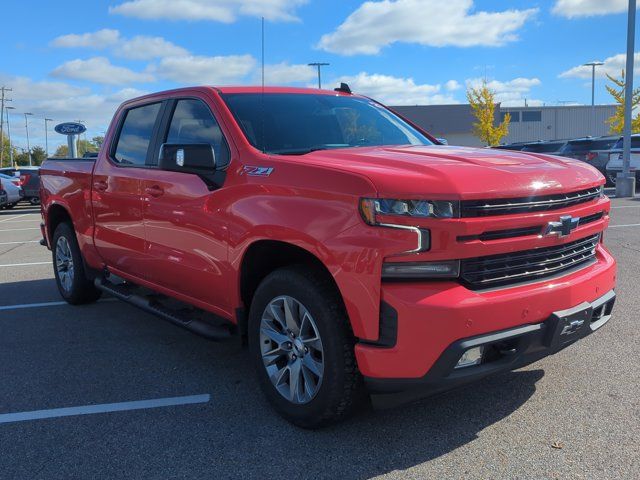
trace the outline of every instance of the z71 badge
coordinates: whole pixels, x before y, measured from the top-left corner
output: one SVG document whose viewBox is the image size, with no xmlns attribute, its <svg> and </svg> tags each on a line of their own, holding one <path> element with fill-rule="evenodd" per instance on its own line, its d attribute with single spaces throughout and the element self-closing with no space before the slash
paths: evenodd
<svg viewBox="0 0 640 480">
<path fill-rule="evenodd" d="M 249 176 L 269 176 L 273 172 L 274 168 L 272 167 L 248 166 L 244 166 L 241 174 L 245 174 Z"/>
</svg>

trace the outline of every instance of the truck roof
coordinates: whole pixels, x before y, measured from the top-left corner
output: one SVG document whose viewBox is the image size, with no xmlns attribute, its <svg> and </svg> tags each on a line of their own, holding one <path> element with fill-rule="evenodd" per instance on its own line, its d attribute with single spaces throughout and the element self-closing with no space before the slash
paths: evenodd
<svg viewBox="0 0 640 480">
<path fill-rule="evenodd" d="M 265 93 L 269 94 L 278 93 L 329 95 L 339 95 L 352 96 L 354 95 L 340 91 L 312 88 L 274 86 L 224 86 L 220 87 L 216 86 L 192 86 L 156 92 L 129 99 L 123 103 L 133 102 L 147 98 L 170 97 L 199 90 L 204 91 L 212 89 L 222 94 L 238 94 Z"/>
</svg>

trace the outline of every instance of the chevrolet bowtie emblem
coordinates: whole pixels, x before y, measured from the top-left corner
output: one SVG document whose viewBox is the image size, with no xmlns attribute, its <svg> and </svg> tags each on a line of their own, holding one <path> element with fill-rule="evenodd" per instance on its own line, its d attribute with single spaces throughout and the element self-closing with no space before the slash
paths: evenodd
<svg viewBox="0 0 640 480">
<path fill-rule="evenodd" d="M 568 235 L 579 226 L 580 218 L 574 218 L 568 215 L 560 217 L 560 221 L 556 222 L 549 222 L 544 229 L 543 236 L 552 235 L 558 235 L 559 237 L 563 237 Z"/>
</svg>

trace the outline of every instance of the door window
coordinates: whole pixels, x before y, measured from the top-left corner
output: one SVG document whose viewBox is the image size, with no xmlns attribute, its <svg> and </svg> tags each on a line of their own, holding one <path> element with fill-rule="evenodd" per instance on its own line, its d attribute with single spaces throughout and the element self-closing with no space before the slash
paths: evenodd
<svg viewBox="0 0 640 480">
<path fill-rule="evenodd" d="M 178 101 L 175 108 L 167 135 L 166 143 L 171 144 L 209 144 L 213 147 L 216 158 L 216 164 L 219 168 L 227 165 L 229 161 L 229 150 L 218 123 L 215 119 L 207 105 L 203 101 L 192 99 L 184 99 Z"/>
<path fill-rule="evenodd" d="M 116 146 L 114 157 L 117 162 L 123 165 L 129 165 L 144 166 L 146 161 L 149 146 L 158 114 L 160 110 L 161 103 L 155 103 L 149 105 L 133 108 L 127 111 Z"/>
</svg>

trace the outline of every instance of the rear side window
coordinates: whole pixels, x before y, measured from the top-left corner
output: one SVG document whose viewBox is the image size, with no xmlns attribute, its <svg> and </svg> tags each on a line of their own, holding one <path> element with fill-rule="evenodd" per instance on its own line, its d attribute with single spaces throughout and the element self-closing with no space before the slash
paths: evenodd
<svg viewBox="0 0 640 480">
<path fill-rule="evenodd" d="M 184 99 L 177 102 L 171 121 L 167 135 L 166 143 L 173 144 L 210 144 L 213 148 L 216 158 L 216 162 L 217 166 L 226 166 L 229 162 L 229 151 L 221 130 L 218 123 L 215 119 L 209 108 L 204 102 L 194 99 Z"/>
<path fill-rule="evenodd" d="M 141 166 L 145 165 L 147 154 L 153 131 L 161 106 L 160 102 L 135 108 L 133 108 L 127 111 L 119 136 L 116 147 L 114 157 L 117 162 L 124 165 L 132 165 Z"/>
<path fill-rule="evenodd" d="M 631 136 L 631 147 L 632 149 L 636 149 L 640 148 L 640 137 Z M 613 148 L 613 149 L 618 150 L 622 150 L 623 148 L 623 138 L 620 138 L 616 143 Z"/>
</svg>

